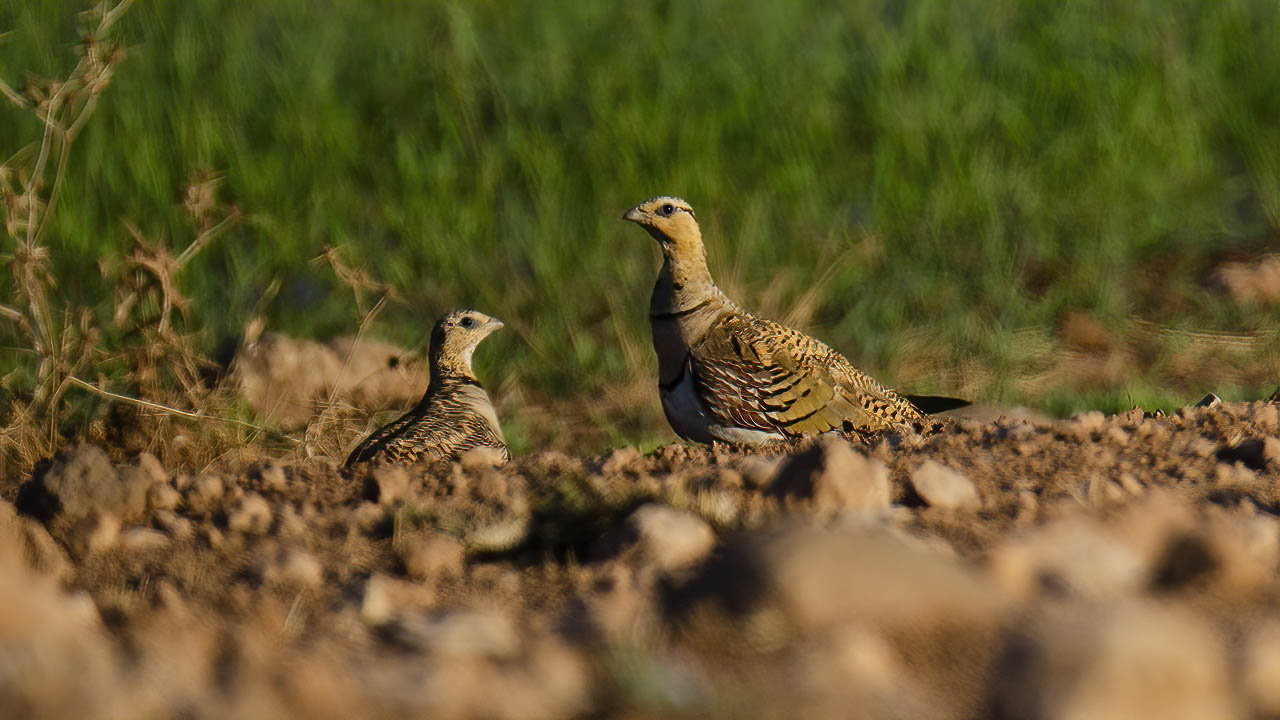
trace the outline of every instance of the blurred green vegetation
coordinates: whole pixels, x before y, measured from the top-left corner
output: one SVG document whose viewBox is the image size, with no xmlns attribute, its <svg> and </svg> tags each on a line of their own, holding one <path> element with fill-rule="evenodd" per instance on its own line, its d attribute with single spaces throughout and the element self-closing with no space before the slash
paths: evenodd
<svg viewBox="0 0 1280 720">
<path fill-rule="evenodd" d="M 618 219 L 627 207 L 655 193 L 680 194 L 699 210 L 715 274 L 741 303 L 810 329 L 888 382 L 995 403 L 1027 403 L 1056 412 L 1127 409 L 1135 402 L 1178 405 L 1211 388 L 1235 398 L 1259 391 L 1276 357 L 1276 308 L 1233 303 L 1208 281 L 1216 263 L 1274 249 L 1280 217 L 1280 5 L 1271 0 L 1080 2 L 985 0 L 502 2 L 142 0 L 122 23 L 131 54 L 78 146 L 49 240 L 65 296 L 110 310 L 110 289 L 97 279 L 96 262 L 128 251 L 125 217 L 151 237 L 180 237 L 188 221 L 180 206 L 183 184 L 204 168 L 225 174 L 221 199 L 240 206 L 249 219 L 202 253 L 181 279 L 209 348 L 238 334 L 275 280 L 282 290 L 264 304 L 269 329 L 315 338 L 354 332 L 360 319 L 349 294 L 315 258 L 328 244 L 401 290 L 407 302 L 382 315 L 373 333 L 412 346 L 421 345 L 435 316 L 454 306 L 475 306 L 508 322 L 476 359 L 489 385 L 523 399 L 582 398 L 562 407 L 597 406 L 618 386 L 653 376 L 644 308 L 658 259 L 651 239 Z M 1074 311 L 1123 336 L 1135 316 L 1172 328 L 1253 333 L 1264 339 L 1240 361 L 1256 369 L 1207 380 L 1178 362 L 1187 342 L 1155 342 L 1127 372 L 1082 390 L 1050 372 L 1064 348 L 1056 329 Z M 0 74 L 18 84 L 23 70 L 54 76 L 70 64 L 76 2 L 26 0 L 0 4 Z M 606 423 L 611 442 L 664 433 L 654 396 L 646 408 L 618 401 L 617 410 L 565 419 Z M 0 109 L 0 152 L 6 157 L 40 135 L 35 119 L 5 106 Z"/>
</svg>

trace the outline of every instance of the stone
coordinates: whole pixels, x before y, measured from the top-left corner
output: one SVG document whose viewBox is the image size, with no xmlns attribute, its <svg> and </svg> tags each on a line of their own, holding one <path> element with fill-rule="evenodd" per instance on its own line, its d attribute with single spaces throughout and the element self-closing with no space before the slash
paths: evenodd
<svg viewBox="0 0 1280 720">
<path fill-rule="evenodd" d="M 257 470 L 263 489 L 273 492 L 282 493 L 288 489 L 288 479 L 284 468 L 277 465 L 270 465 Z"/>
<path fill-rule="evenodd" d="M 352 526 L 361 532 L 366 533 L 371 532 L 388 518 L 388 510 L 375 503 L 366 501 L 361 503 L 348 515 L 348 519 Z"/>
<path fill-rule="evenodd" d="M 175 488 L 167 483 L 152 484 L 147 493 L 148 506 L 154 511 L 170 511 L 176 509 L 182 501 L 182 496 Z"/>
<path fill-rule="evenodd" d="M 480 656 L 497 659 L 513 658 L 521 645 L 517 627 L 510 615 L 496 608 L 476 609 L 459 608 L 430 613 L 407 613 L 398 617 L 395 634 L 399 640 L 413 647 L 452 656 Z"/>
<path fill-rule="evenodd" d="M 121 525 L 119 518 L 108 512 L 97 512 L 76 522 L 67 534 L 67 540 L 74 557 L 83 557 L 98 554 L 114 546 L 118 541 Z"/>
<path fill-rule="evenodd" d="M 228 528 L 233 531 L 251 535 L 263 535 L 267 533 L 271 526 L 273 514 L 271 506 L 260 494 L 250 492 L 245 494 L 228 517 Z"/>
<path fill-rule="evenodd" d="M 359 609 L 361 619 L 370 626 L 383 626 L 405 613 L 429 608 L 435 604 L 435 593 L 430 585 L 402 580 L 380 573 L 375 573 L 364 583 Z"/>
<path fill-rule="evenodd" d="M 124 480 L 112 464 L 104 451 L 93 445 L 81 444 L 60 452 L 29 481 L 20 487 L 16 504 L 19 511 L 37 518 L 47 526 L 65 528 L 98 512 L 107 512 L 119 517 L 139 515 L 145 509 L 146 487 L 139 488 L 139 475 Z"/>
<path fill-rule="evenodd" d="M 961 473 L 931 460 L 927 460 L 910 475 L 911 483 L 917 494 L 932 507 L 956 510 L 978 510 L 981 506 L 981 500 L 973 483 Z"/>
<path fill-rule="evenodd" d="M 302 589 L 315 589 L 323 583 L 323 568 L 319 560 L 312 554 L 299 550 L 289 550 L 281 553 L 265 565 L 262 571 L 264 581 L 270 584 Z"/>
<path fill-rule="evenodd" d="M 148 551 L 166 547 L 170 541 L 170 537 L 164 532 L 150 528 L 135 527 L 127 529 L 120 533 L 118 540 L 120 548 L 130 551 Z"/>
<path fill-rule="evenodd" d="M 600 465 L 601 471 L 607 474 L 612 474 L 622 472 L 628 469 L 642 457 L 635 447 L 628 446 L 612 450 L 603 457 Z"/>
<path fill-rule="evenodd" d="M 749 455 L 741 458 L 736 462 L 736 466 L 746 486 L 754 488 L 763 488 L 771 484 L 777 476 L 780 469 L 783 465 L 783 461 L 778 458 L 764 457 L 753 455 Z"/>
<path fill-rule="evenodd" d="M 752 618 L 778 618 L 782 625 L 803 634 L 822 631 L 848 622 L 869 623 L 889 631 L 953 624 L 979 629 L 997 621 L 1003 604 L 990 585 L 949 556 L 905 541 L 888 530 L 874 529 L 833 531 L 799 526 L 779 534 L 743 536 L 733 541 L 704 565 L 697 575 L 667 598 L 675 615 L 698 616 L 698 606 L 731 608 Z"/>
<path fill-rule="evenodd" d="M 409 498 L 410 478 L 408 473 L 403 467 L 391 465 L 383 465 L 374 468 L 366 482 L 365 489 L 365 498 L 385 506 Z"/>
<path fill-rule="evenodd" d="M 196 513 L 204 513 L 213 511 L 221 501 L 225 491 L 224 483 L 218 476 L 203 474 L 193 478 L 184 494 L 184 502 L 187 509 Z"/>
<path fill-rule="evenodd" d="M 1065 518 L 1021 536 L 1005 540 L 990 551 L 988 565 L 993 578 L 1006 594 L 1014 598 L 1026 599 L 1045 591 L 1068 593 L 1094 600 L 1110 600 L 1138 592 L 1148 580 L 1149 563 L 1144 553 L 1102 527 L 1099 523 L 1081 518 Z"/>
<path fill-rule="evenodd" d="M 13 505 L 0 499 L 0 566 L 6 562 L 20 564 L 33 574 L 63 580 L 70 576 L 72 569 L 66 554 L 44 527 L 32 518 L 19 515 Z"/>
<path fill-rule="evenodd" d="M 396 553 L 407 575 L 416 580 L 434 580 L 444 578 L 461 576 L 465 562 L 465 549 L 463 544 L 454 537 L 432 532 L 421 532 L 407 535 L 397 543 Z"/>
<path fill-rule="evenodd" d="M 1085 412 L 1074 416 L 1071 423 L 1079 437 L 1086 437 L 1094 432 L 1100 431 L 1106 423 L 1106 417 L 1102 412 L 1094 410 Z"/>
<path fill-rule="evenodd" d="M 475 525 L 466 531 L 464 541 L 467 548 L 476 552 L 502 552 L 510 550 L 525 542 L 528 537 L 531 525 L 529 516 L 517 515 Z"/>
<path fill-rule="evenodd" d="M 1242 673 L 1242 682 L 1246 696 L 1252 705 L 1255 717 L 1280 717 L 1280 621 L 1273 618 L 1265 621 L 1246 635 Z"/>
<path fill-rule="evenodd" d="M 891 499 L 888 467 L 884 463 L 855 451 L 849 442 L 837 438 L 827 437 L 819 441 L 813 448 L 791 457 L 782 468 L 767 490 L 767 494 L 780 500 L 784 507 L 792 510 L 807 509 L 823 516 L 831 516 L 851 512 L 872 513 L 888 509 Z"/>
<path fill-rule="evenodd" d="M 1066 720 L 1127 720 L 1131 718 L 1165 718 L 1173 720 L 1244 717 L 1234 697 L 1224 645 L 1204 619 L 1173 606 L 1150 602 L 1124 602 L 1040 619 L 1028 633 L 1012 642 L 993 677 L 996 686 L 990 694 L 994 705 L 989 715 L 996 717 L 1036 717 Z"/>
<path fill-rule="evenodd" d="M 146 474 L 152 484 L 169 482 L 170 478 L 160 461 L 153 455 L 147 452 L 142 452 L 135 458 L 131 467 L 137 468 Z"/>
<path fill-rule="evenodd" d="M 483 446 L 470 449 L 459 458 L 460 466 L 469 471 L 496 468 L 501 466 L 506 462 L 503 451 L 493 447 Z"/>
<path fill-rule="evenodd" d="M 715 546 L 715 536 L 710 526 L 696 515 L 661 504 L 646 504 L 635 510 L 627 520 L 628 527 L 635 535 L 642 559 L 664 573 L 694 566 L 707 557 Z"/>
</svg>

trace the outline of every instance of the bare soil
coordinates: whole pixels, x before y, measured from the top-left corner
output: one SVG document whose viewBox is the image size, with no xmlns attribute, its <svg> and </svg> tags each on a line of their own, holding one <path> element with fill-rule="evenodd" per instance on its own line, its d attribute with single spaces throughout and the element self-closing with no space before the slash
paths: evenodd
<svg viewBox="0 0 1280 720">
<path fill-rule="evenodd" d="M 70 448 L 0 495 L 0 716 L 54 718 L 401 718 L 717 717 L 728 718 L 1262 718 L 1280 716 L 1280 412 L 1270 403 L 1185 409 L 1169 416 L 1087 414 L 1068 421 L 958 419 L 868 443 L 829 439 L 754 454 L 671 444 L 647 455 L 625 448 L 591 459 L 550 452 L 523 456 L 500 468 L 482 453 L 455 464 L 341 470 L 329 463 L 251 464 L 233 473 L 172 473 L 147 454 L 122 467 L 93 445 Z"/>
</svg>

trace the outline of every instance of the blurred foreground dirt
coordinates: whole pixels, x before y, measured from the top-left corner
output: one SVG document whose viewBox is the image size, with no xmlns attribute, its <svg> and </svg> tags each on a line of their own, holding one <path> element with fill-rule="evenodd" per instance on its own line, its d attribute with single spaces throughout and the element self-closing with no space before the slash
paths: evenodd
<svg viewBox="0 0 1280 720">
<path fill-rule="evenodd" d="M 0 716 L 19 718 L 394 718 L 720 717 L 725 718 L 1262 718 L 1280 716 L 1280 413 L 1272 403 L 1186 409 L 1168 417 L 1082 415 L 1070 421 L 959 420 L 917 436 L 883 438 L 870 446 L 833 439 L 755 456 L 672 445 L 645 456 L 626 448 L 595 459 L 535 453 L 498 470 L 484 454 L 453 465 L 363 468 L 347 473 L 325 464 L 252 465 L 235 474 L 174 474 L 146 454 L 122 468 L 95 446 L 74 447 L 41 467 L 21 486 L 0 487 Z"/>
</svg>

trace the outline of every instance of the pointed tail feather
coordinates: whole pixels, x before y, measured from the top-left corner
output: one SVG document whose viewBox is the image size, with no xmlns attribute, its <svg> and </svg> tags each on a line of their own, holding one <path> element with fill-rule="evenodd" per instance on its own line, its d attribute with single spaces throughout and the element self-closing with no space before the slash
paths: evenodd
<svg viewBox="0 0 1280 720">
<path fill-rule="evenodd" d="M 962 399 L 940 396 L 906 395 L 904 397 L 923 413 L 931 415 L 969 406 L 970 402 Z"/>
</svg>

